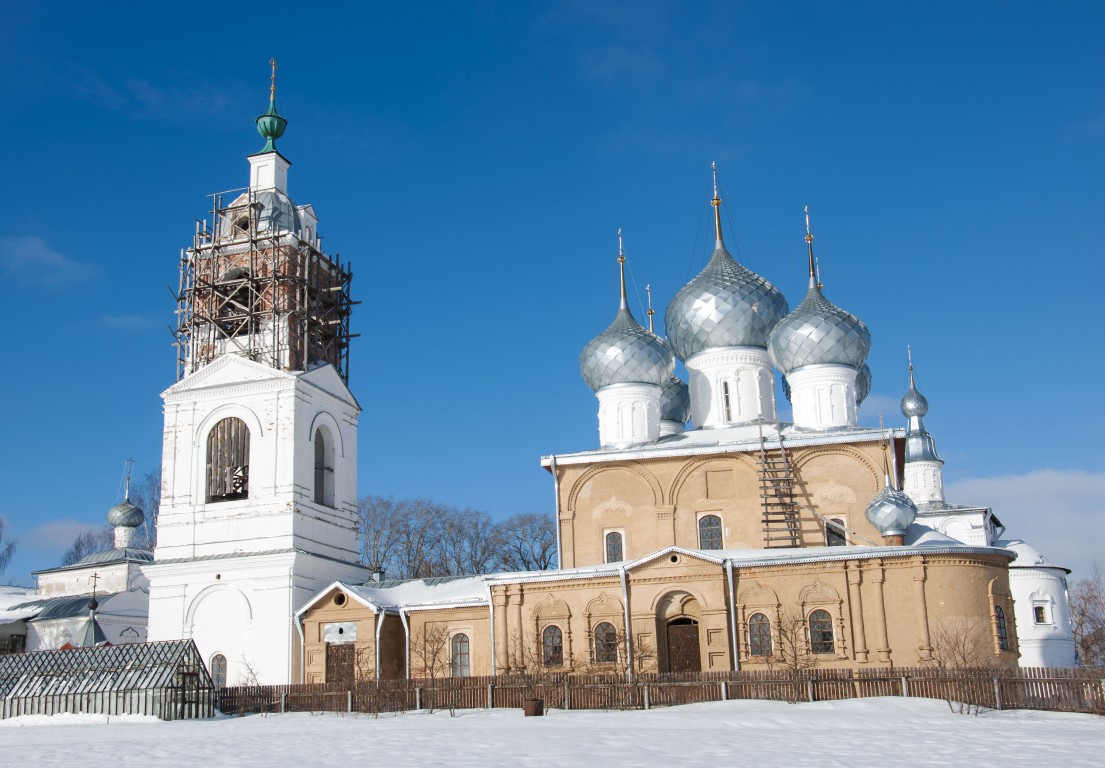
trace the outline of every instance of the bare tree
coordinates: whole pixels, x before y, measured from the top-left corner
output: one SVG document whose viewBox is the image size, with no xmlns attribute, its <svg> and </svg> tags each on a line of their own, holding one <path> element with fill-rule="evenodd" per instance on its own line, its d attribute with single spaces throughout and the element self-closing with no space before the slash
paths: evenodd
<svg viewBox="0 0 1105 768">
<path fill-rule="evenodd" d="M 1070 589 L 1069 596 L 1072 625 L 1079 663 L 1084 666 L 1105 666 L 1105 578 L 1095 560 L 1089 576 L 1076 581 Z"/>
<path fill-rule="evenodd" d="M 77 536 L 63 555 L 60 566 L 74 565 L 85 557 L 91 554 L 112 549 L 114 545 L 114 531 L 110 526 L 86 530 Z"/>
<path fill-rule="evenodd" d="M 18 542 L 10 540 L 7 544 L 3 544 L 4 520 L 0 517 L 0 573 L 4 572 L 9 564 L 14 554 L 16 546 Z"/>
<path fill-rule="evenodd" d="M 954 669 L 967 669 L 995 665 L 995 660 L 987 622 L 981 619 L 953 618 L 939 621 L 932 630 L 931 641 L 933 648 L 933 664 L 941 668 Z"/>
<path fill-rule="evenodd" d="M 519 513 L 498 524 L 502 541 L 502 567 L 506 570 L 520 571 L 527 570 L 547 570 L 555 567 L 557 562 L 556 541 L 556 531 L 553 519 L 550 515 L 531 513 Z"/>
<path fill-rule="evenodd" d="M 774 654 L 764 657 L 769 668 L 783 669 L 792 673 L 796 679 L 800 672 L 817 667 L 817 659 L 810 651 L 807 621 L 802 613 L 793 609 L 784 609 L 779 613 Z"/>
<path fill-rule="evenodd" d="M 155 549 L 156 543 L 157 521 L 158 517 L 162 490 L 162 478 L 160 468 L 143 473 L 141 477 L 134 480 L 131 485 L 129 495 L 131 502 L 141 508 L 144 514 L 144 521 L 142 527 L 137 531 L 134 543 L 136 547 L 151 550 Z"/>
<path fill-rule="evenodd" d="M 401 578 L 396 568 L 400 528 L 402 524 L 404 502 L 397 501 L 392 497 L 366 495 L 357 500 L 358 520 L 362 563 L 374 568 L 379 568 L 392 577 Z"/>
<path fill-rule="evenodd" d="M 432 712 L 436 701 L 443 699 L 451 714 L 455 715 L 456 704 L 455 693 L 450 687 L 437 685 L 437 680 L 451 676 L 451 653 L 450 643 L 451 637 L 448 627 L 443 624 L 426 621 L 412 635 L 410 641 L 411 658 L 414 663 L 412 671 L 429 680 L 430 684 L 429 706 L 423 700 L 423 707 Z"/>
</svg>

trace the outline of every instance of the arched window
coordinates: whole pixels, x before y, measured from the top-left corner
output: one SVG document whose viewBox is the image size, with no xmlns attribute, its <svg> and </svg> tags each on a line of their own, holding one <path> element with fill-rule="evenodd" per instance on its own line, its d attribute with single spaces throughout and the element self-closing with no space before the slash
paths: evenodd
<svg viewBox="0 0 1105 768">
<path fill-rule="evenodd" d="M 758 656 L 765 657 L 773 655 L 773 644 L 769 619 L 762 613 L 755 613 L 748 619 L 749 652 L 751 656 Z"/>
<path fill-rule="evenodd" d="M 833 630 L 832 619 L 827 611 L 819 609 L 811 613 L 808 618 L 811 652 L 815 654 L 827 654 L 835 652 L 834 634 Z"/>
<path fill-rule="evenodd" d="M 248 498 L 250 436 L 249 429 L 241 419 L 230 417 L 222 420 L 215 424 L 208 436 L 207 445 L 207 453 L 206 498 L 207 502 L 214 502 Z"/>
<path fill-rule="evenodd" d="M 847 546 L 846 531 L 843 521 L 838 519 L 829 519 L 825 523 L 826 546 Z"/>
<path fill-rule="evenodd" d="M 618 642 L 616 628 L 610 622 L 601 622 L 594 628 L 594 657 L 595 663 L 616 663 L 618 656 Z"/>
<path fill-rule="evenodd" d="M 455 678 L 466 677 L 470 675 L 470 645 L 468 636 L 463 633 L 459 633 L 453 636 L 451 643 L 451 676 Z"/>
<path fill-rule="evenodd" d="M 549 625 L 544 630 L 542 634 L 542 654 L 543 662 L 545 666 L 553 667 L 562 666 L 564 662 L 563 651 L 563 638 L 561 629 L 554 625 Z"/>
<path fill-rule="evenodd" d="M 326 429 L 320 427 L 316 432 L 314 440 L 314 503 L 334 507 L 334 444 Z"/>
<path fill-rule="evenodd" d="M 995 613 L 997 629 L 999 650 L 1004 651 L 1009 651 L 1008 633 L 1005 615 L 1003 609 L 999 606 L 995 606 Z"/>
<path fill-rule="evenodd" d="M 721 518 L 716 515 L 705 515 L 698 520 L 699 546 L 700 549 L 711 550 L 717 550 L 722 549 L 722 531 Z"/>
<path fill-rule="evenodd" d="M 221 654 L 216 654 L 211 658 L 210 669 L 213 684 L 215 688 L 221 688 L 226 687 L 227 671 L 227 661 L 225 656 Z"/>
<path fill-rule="evenodd" d="M 621 532 L 608 532 L 605 537 L 606 562 L 610 563 L 622 561 L 624 557 L 623 542 L 623 538 Z"/>
<path fill-rule="evenodd" d="M 732 399 L 729 381 L 722 381 L 722 402 L 723 420 L 726 424 L 732 421 Z"/>
<path fill-rule="evenodd" d="M 257 304 L 256 288 L 249 270 L 241 267 L 233 267 L 225 272 L 216 283 L 214 292 L 215 312 L 220 329 L 228 336 L 235 337 L 255 331 L 255 315 Z"/>
</svg>

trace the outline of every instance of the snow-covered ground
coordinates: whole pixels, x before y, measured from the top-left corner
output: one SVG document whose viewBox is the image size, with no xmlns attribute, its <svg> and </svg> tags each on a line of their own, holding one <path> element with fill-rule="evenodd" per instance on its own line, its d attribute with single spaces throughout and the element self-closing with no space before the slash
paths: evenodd
<svg viewBox="0 0 1105 768">
<path fill-rule="evenodd" d="M 461 710 L 452 718 L 448 712 L 419 712 L 385 716 L 293 714 L 165 723 L 148 718 L 61 715 L 0 721 L 0 753 L 4 765 L 176 768 L 261 767 L 335 765 L 440 766 L 628 766 L 661 765 L 838 766 L 859 767 L 932 766 L 1100 766 L 1105 754 L 1105 717 L 1029 711 L 985 712 L 977 717 L 950 713 L 944 701 L 884 698 L 798 704 L 749 701 L 720 702 L 646 711 L 553 711 L 543 718 L 524 718 L 519 710 Z"/>
</svg>

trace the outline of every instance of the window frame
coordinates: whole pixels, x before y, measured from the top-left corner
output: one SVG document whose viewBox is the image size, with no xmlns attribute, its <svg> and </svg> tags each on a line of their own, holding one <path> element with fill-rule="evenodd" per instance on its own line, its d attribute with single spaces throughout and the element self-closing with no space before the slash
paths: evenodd
<svg viewBox="0 0 1105 768">
<path fill-rule="evenodd" d="M 335 440 L 324 426 L 319 426 L 316 430 L 312 442 L 314 446 L 314 480 L 313 499 L 314 503 L 332 508 L 336 506 L 335 500 L 336 474 L 335 465 L 336 461 Z"/>
<path fill-rule="evenodd" d="M 454 678 L 465 678 L 471 676 L 471 640 L 466 632 L 456 632 L 450 640 L 450 676 Z"/>
<path fill-rule="evenodd" d="M 604 562 L 608 563 L 615 562 L 621 562 L 625 560 L 625 540 L 624 531 L 620 530 L 608 530 L 604 532 L 603 541 L 604 545 L 603 548 Z M 618 541 L 618 547 L 620 556 L 616 559 L 611 559 L 610 545 L 611 537 L 617 537 Z"/>
<path fill-rule="evenodd" d="M 844 520 L 837 518 L 827 518 L 824 524 L 825 532 L 825 546 L 829 547 L 840 546 L 848 546 L 847 529 Z"/>
<path fill-rule="evenodd" d="M 619 642 L 616 628 L 612 622 L 606 621 L 601 621 L 593 628 L 592 639 L 594 659 L 595 664 L 617 664 L 619 651 Z"/>
<path fill-rule="evenodd" d="M 757 611 L 747 618 L 747 639 L 749 656 L 761 658 L 774 657 L 774 646 L 770 619 L 763 611 Z"/>
<path fill-rule="evenodd" d="M 724 549 L 724 536 L 723 523 L 720 514 L 713 512 L 708 512 L 698 516 L 696 527 L 697 527 L 697 537 L 698 549 L 705 550 L 715 551 Z M 716 529 L 717 547 L 706 546 L 703 536 L 703 526 L 704 522 L 711 519 L 717 521 Z"/>
<path fill-rule="evenodd" d="M 1004 611 L 1001 606 L 995 604 L 994 609 L 996 636 L 999 651 L 1010 651 L 1008 635 L 1008 626 Z"/>
<path fill-rule="evenodd" d="M 210 658 L 209 668 L 213 684 L 216 689 L 226 687 L 227 685 L 228 663 L 225 655 L 221 653 L 215 653 Z M 221 661 L 221 675 L 218 670 Z"/>
<path fill-rule="evenodd" d="M 832 616 L 828 611 L 821 607 L 810 612 L 807 616 L 807 633 L 809 641 L 811 654 L 823 655 L 836 653 L 836 639 Z M 815 621 L 818 625 L 815 629 Z"/>
<path fill-rule="evenodd" d="M 563 632 L 557 624 L 548 624 L 543 629 L 541 635 L 541 651 L 542 667 L 560 667 L 564 666 Z"/>
</svg>

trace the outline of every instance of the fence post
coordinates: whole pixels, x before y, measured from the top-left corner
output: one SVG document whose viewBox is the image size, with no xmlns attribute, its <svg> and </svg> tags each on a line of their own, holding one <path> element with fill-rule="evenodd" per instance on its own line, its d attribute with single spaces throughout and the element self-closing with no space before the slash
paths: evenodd
<svg viewBox="0 0 1105 768">
<path fill-rule="evenodd" d="M 1002 710 L 1002 704 L 999 680 L 996 676 L 993 679 L 993 685 L 995 700 L 995 709 Z"/>
<path fill-rule="evenodd" d="M 729 682 L 723 680 L 720 684 L 721 701 L 728 701 L 728 688 Z"/>
<path fill-rule="evenodd" d="M 422 709 L 422 687 L 416 687 L 415 708 L 417 711 Z"/>
<path fill-rule="evenodd" d="M 908 680 L 906 676 L 901 676 L 901 697 L 909 697 L 909 691 Z"/>
<path fill-rule="evenodd" d="M 489 709 L 494 708 L 494 684 L 490 682 L 487 686 L 487 705 Z"/>
<path fill-rule="evenodd" d="M 287 697 L 287 693 L 284 691 L 281 695 L 280 709 L 281 713 L 285 713 L 286 711 Z"/>
<path fill-rule="evenodd" d="M 650 707 L 650 698 L 649 689 L 650 687 L 646 682 L 643 687 L 643 699 L 644 709 L 649 711 Z"/>
<path fill-rule="evenodd" d="M 347 693 L 347 712 L 353 712 L 353 694 L 350 689 Z"/>
<path fill-rule="evenodd" d="M 564 692 L 563 696 L 564 702 L 564 708 L 566 711 L 571 709 L 570 702 L 570 695 L 569 680 L 566 678 L 564 682 Z"/>
<path fill-rule="evenodd" d="M 808 698 L 809 702 L 815 702 L 814 693 L 814 681 L 810 678 L 807 682 L 807 688 Z"/>
</svg>

